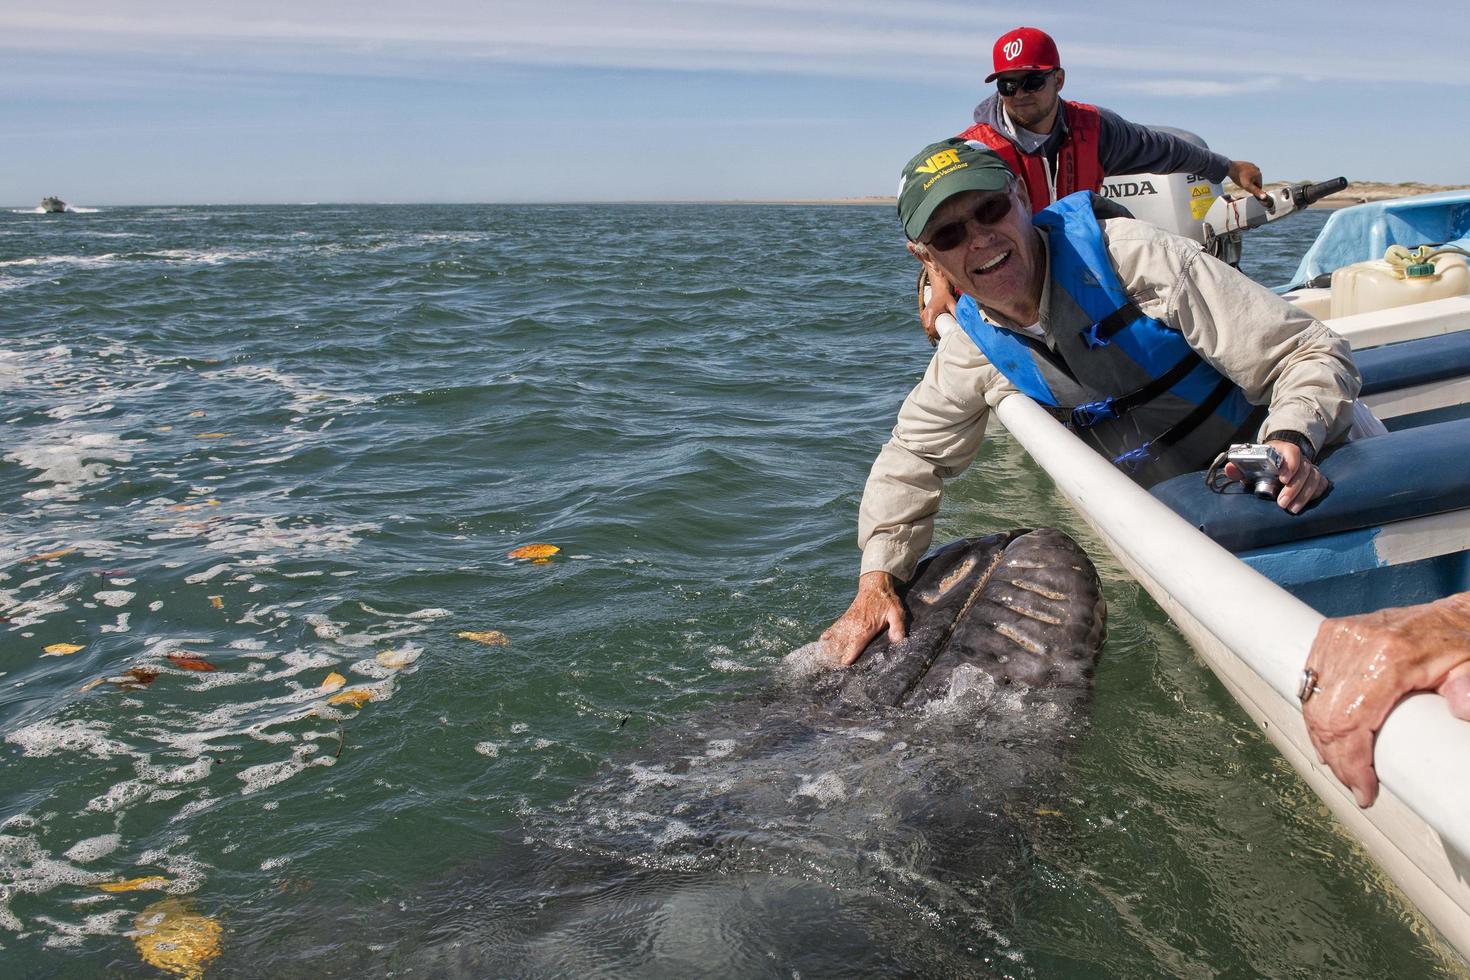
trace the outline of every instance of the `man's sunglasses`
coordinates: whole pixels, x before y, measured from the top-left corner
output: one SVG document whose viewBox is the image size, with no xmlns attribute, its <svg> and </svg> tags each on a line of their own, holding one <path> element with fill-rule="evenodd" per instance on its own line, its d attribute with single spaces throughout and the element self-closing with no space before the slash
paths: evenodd
<svg viewBox="0 0 1470 980">
<path fill-rule="evenodd" d="M 1001 77 L 996 79 L 997 89 L 1000 95 L 1007 97 L 1015 95 L 1018 90 L 1030 93 L 1038 91 L 1044 86 L 1048 77 L 1055 73 L 1056 68 L 1044 71 L 1030 72 L 1018 79 Z"/>
<path fill-rule="evenodd" d="M 973 219 L 982 226 L 994 225 L 1002 220 L 1010 213 L 1012 206 L 1012 196 L 1008 191 L 1003 193 L 987 197 L 978 202 L 973 213 Z M 956 248 L 967 240 L 967 219 L 947 223 L 939 227 L 930 235 L 927 246 L 940 251 L 947 251 Z"/>
</svg>

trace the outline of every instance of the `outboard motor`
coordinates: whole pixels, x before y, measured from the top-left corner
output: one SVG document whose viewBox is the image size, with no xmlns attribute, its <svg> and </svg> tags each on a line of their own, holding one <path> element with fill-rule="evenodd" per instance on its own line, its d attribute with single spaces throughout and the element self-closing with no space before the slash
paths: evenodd
<svg viewBox="0 0 1470 980">
<path fill-rule="evenodd" d="M 1127 208 L 1135 218 L 1154 224 L 1172 233 L 1198 241 L 1208 252 L 1232 266 L 1238 266 L 1241 253 L 1241 233 L 1292 213 L 1348 186 L 1344 176 L 1317 183 L 1297 183 L 1268 192 L 1265 201 L 1246 194 L 1235 198 L 1223 196 L 1223 185 L 1196 174 L 1137 174 L 1108 177 L 1103 183 L 1102 196 Z M 1207 143 L 1196 134 L 1172 127 L 1149 127 L 1207 149 Z"/>
<path fill-rule="evenodd" d="M 1221 197 L 1213 203 L 1205 217 L 1204 225 L 1206 250 L 1232 266 L 1238 266 L 1241 250 L 1241 233 L 1306 208 L 1320 199 L 1344 189 L 1348 183 L 1344 176 L 1317 183 L 1302 182 L 1285 186 L 1268 192 L 1263 200 L 1247 194 L 1238 198 Z"/>
<path fill-rule="evenodd" d="M 1198 174 L 1148 174 L 1114 175 L 1104 180 L 1100 196 L 1124 207 L 1137 219 L 1153 224 L 1169 232 L 1207 244 L 1204 221 L 1213 204 L 1223 195 L 1223 185 Z M 1208 144 L 1196 134 L 1178 128 L 1154 126 L 1149 129 L 1169 134 L 1207 150 Z"/>
</svg>

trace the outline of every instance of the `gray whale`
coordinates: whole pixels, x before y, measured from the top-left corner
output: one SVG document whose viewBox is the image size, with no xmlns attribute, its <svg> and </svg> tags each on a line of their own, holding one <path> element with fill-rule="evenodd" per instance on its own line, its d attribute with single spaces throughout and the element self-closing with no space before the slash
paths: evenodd
<svg viewBox="0 0 1470 980">
<path fill-rule="evenodd" d="M 848 676 L 835 675 L 827 687 L 860 687 L 869 702 L 892 707 L 912 706 L 950 695 L 967 671 L 982 671 L 993 683 L 1076 693 L 1087 690 L 1105 633 L 1105 605 L 1093 564 L 1071 538 L 1054 529 L 1009 532 L 955 542 L 927 557 L 901 594 L 908 617 L 908 634 L 904 642 L 892 643 L 885 632 L 868 645 Z"/>
<path fill-rule="evenodd" d="M 213 973 L 341 975 L 575 977 L 957 976 L 990 974 L 1007 953 L 1006 925 L 1032 876 L 1033 842 L 1063 790 L 1065 748 L 1085 725 L 1090 679 L 1104 639 L 1105 607 L 1095 569 L 1080 548 L 1060 531 L 1010 531 L 956 542 L 926 558 L 901 596 L 911 620 L 905 641 L 875 640 L 850 670 L 836 670 L 812 647 L 792 654 L 767 690 L 702 714 L 662 735 L 635 760 L 615 764 L 563 805 L 525 816 L 525 835 L 495 842 L 494 852 L 403 901 L 392 922 L 320 922 L 313 941 L 274 943 L 269 951 L 238 944 Z"/>
</svg>

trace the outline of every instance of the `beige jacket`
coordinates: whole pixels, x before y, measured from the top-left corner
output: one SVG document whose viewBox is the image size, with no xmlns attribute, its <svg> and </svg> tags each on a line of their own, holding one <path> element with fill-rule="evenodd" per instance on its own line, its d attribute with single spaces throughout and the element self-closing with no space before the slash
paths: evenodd
<svg viewBox="0 0 1470 980">
<path fill-rule="evenodd" d="M 1107 249 L 1127 293 L 1144 313 L 1178 329 L 1206 362 L 1239 385 L 1251 403 L 1270 406 L 1259 435 L 1282 429 L 1299 430 L 1318 449 L 1346 433 L 1361 380 L 1345 340 L 1277 295 L 1205 253 L 1194 243 L 1137 220 L 1117 218 L 1101 222 Z M 984 435 L 989 409 L 1016 390 L 962 331 L 955 330 L 941 342 L 924 376 L 902 405 L 893 433 L 872 467 L 860 508 L 858 541 L 863 553 L 861 572 L 884 570 L 905 581 L 930 543 L 944 480 L 958 475 L 973 461 Z M 1040 325 L 1048 334 L 1052 284 L 1048 275 L 1043 290 Z M 986 311 L 996 325 L 1016 326 Z"/>
</svg>

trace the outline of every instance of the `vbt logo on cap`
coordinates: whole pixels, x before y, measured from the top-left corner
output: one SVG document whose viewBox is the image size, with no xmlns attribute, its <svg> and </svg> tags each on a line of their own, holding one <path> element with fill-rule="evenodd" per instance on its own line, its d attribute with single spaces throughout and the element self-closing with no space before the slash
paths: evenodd
<svg viewBox="0 0 1470 980">
<path fill-rule="evenodd" d="M 1014 38 L 1005 44 L 1003 50 L 1005 58 L 1009 61 L 1014 61 L 1021 54 L 1023 47 L 1023 41 L 1019 38 Z"/>
<path fill-rule="evenodd" d="M 944 168 L 956 165 L 960 163 L 957 151 L 953 149 L 947 149 L 928 157 L 922 165 L 915 167 L 915 173 L 932 174 L 937 173 Z"/>
</svg>

